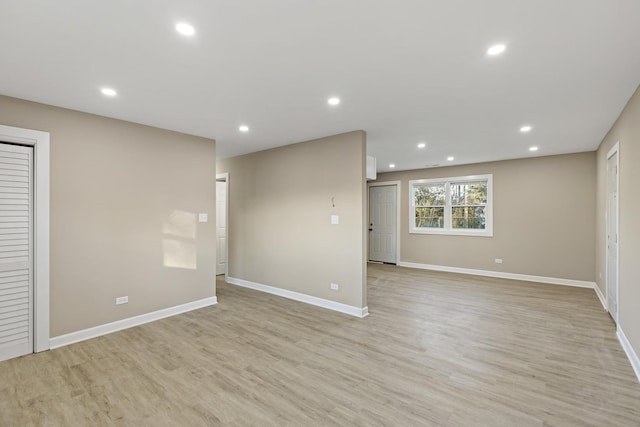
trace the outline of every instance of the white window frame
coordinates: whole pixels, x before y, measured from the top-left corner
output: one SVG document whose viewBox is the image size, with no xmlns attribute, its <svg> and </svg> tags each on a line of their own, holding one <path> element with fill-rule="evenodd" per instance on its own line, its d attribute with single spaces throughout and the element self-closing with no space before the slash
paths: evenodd
<svg viewBox="0 0 640 427">
<path fill-rule="evenodd" d="M 429 234 L 469 236 L 493 237 L 493 174 L 487 174 L 485 175 L 475 175 L 455 177 L 429 179 L 409 180 L 409 233 L 414 234 Z M 485 212 L 485 229 L 481 230 L 477 229 L 456 229 L 452 228 L 451 184 L 470 182 L 475 181 L 487 181 L 487 202 Z M 444 228 L 415 227 L 415 211 L 414 186 L 417 184 L 444 184 L 446 190 L 444 216 Z"/>
</svg>

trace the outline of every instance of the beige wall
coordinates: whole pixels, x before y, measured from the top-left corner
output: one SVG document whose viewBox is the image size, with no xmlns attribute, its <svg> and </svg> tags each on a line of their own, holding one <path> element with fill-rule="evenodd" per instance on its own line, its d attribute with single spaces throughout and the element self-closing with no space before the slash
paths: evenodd
<svg viewBox="0 0 640 427">
<path fill-rule="evenodd" d="M 50 284 L 51 300 L 50 332 L 52 337 L 208 297 L 215 296 L 215 141 L 30 102 L 0 96 L 0 124 L 49 132 L 51 144 Z M 209 213 L 210 222 L 198 224 L 195 215 L 200 212 Z M 116 306 L 115 297 L 129 295 L 129 304 Z"/>
<path fill-rule="evenodd" d="M 640 180 L 640 88 L 632 97 L 620 116 L 599 147 L 597 154 L 597 237 L 596 243 L 597 255 L 597 284 L 606 297 L 606 180 L 607 176 L 606 157 L 609 150 L 619 141 L 619 295 L 619 324 L 635 350 L 636 354 L 640 355 L 640 222 L 637 217 L 640 210 L 640 200 L 638 187 Z"/>
<path fill-rule="evenodd" d="M 235 278 L 284 289 L 361 308 L 366 307 L 364 225 L 366 136 L 364 132 L 357 131 L 218 161 L 218 173 L 229 172 L 229 242 L 228 275 Z M 330 225 L 330 214 L 339 214 L 340 225 Z M 332 282 L 342 286 L 338 292 L 329 289 Z M 332 197 L 336 204 L 332 208 Z"/>
<path fill-rule="evenodd" d="M 594 282 L 595 234 L 595 152 L 584 153 L 544 157 L 379 174 L 376 182 L 401 180 L 401 217 L 400 260 L 404 262 L 493 271 Z M 494 237 L 481 237 L 409 234 L 409 180 L 475 175 L 493 173 L 494 223 Z M 503 259 L 504 264 L 495 264 L 496 257 Z"/>
</svg>

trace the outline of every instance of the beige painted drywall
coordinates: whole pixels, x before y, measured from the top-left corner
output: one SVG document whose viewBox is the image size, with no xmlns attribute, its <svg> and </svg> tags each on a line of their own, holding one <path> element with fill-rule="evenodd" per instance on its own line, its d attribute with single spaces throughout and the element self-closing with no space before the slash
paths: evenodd
<svg viewBox="0 0 640 427">
<path fill-rule="evenodd" d="M 577 280 L 594 282 L 595 180 L 595 152 L 582 153 L 407 171 L 379 174 L 376 182 L 401 180 L 401 212 L 400 261 L 406 262 Z M 409 234 L 409 180 L 464 176 L 493 173 L 494 215 L 494 237 L 481 237 Z M 503 264 L 495 264 L 495 258 L 503 259 Z"/>
<path fill-rule="evenodd" d="M 606 158 L 610 149 L 619 141 L 619 324 L 634 349 L 636 354 L 640 356 L 640 223 L 637 216 L 640 211 L 640 200 L 638 187 L 640 179 L 640 87 L 632 97 L 618 119 L 601 144 L 597 152 L 597 238 L 596 242 L 597 258 L 597 285 L 606 297 L 606 183 L 607 176 Z"/>
<path fill-rule="evenodd" d="M 50 283 L 51 303 L 50 333 L 52 337 L 209 297 L 215 296 L 215 141 L 36 103 L 0 96 L 0 124 L 50 132 L 51 155 L 50 196 L 50 254 L 51 270 Z M 209 223 L 197 223 L 196 216 L 200 212 L 209 214 Z M 115 297 L 129 295 L 129 304 L 116 306 Z"/>
<path fill-rule="evenodd" d="M 366 306 L 364 223 L 366 186 L 365 178 L 366 146 L 366 135 L 362 130 L 217 161 L 218 173 L 229 172 L 228 276 L 305 294 L 361 308 Z M 339 214 L 339 225 L 330 225 L 331 214 Z M 332 282 L 342 286 L 338 292 L 329 289 Z"/>
</svg>

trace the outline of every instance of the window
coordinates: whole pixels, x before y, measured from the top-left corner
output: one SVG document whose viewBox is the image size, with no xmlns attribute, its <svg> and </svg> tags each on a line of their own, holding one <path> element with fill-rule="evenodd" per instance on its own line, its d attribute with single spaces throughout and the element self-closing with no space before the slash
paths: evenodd
<svg viewBox="0 0 640 427">
<path fill-rule="evenodd" d="M 451 178 L 414 180 L 410 181 L 410 233 L 463 235 L 482 236 L 492 236 L 492 175 L 481 175 Z"/>
</svg>

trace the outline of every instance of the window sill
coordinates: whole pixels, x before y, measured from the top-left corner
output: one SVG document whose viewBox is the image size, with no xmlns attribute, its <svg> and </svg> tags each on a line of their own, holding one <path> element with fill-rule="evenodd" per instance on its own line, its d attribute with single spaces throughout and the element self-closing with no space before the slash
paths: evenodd
<svg viewBox="0 0 640 427">
<path fill-rule="evenodd" d="M 441 235 L 460 236 L 486 237 L 493 237 L 493 232 L 490 230 L 452 230 L 430 229 L 412 229 L 408 232 L 411 234 Z"/>
</svg>

